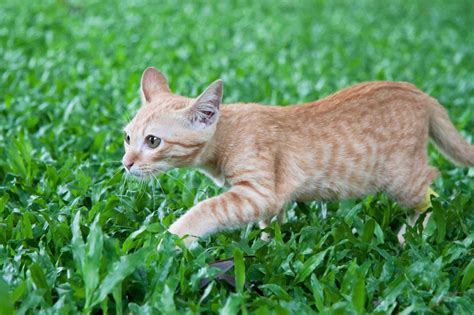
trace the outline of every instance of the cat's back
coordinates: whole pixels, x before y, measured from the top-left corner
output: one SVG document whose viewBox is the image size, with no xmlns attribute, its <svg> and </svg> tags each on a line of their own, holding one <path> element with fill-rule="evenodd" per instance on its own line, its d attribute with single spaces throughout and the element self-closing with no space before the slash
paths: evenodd
<svg viewBox="0 0 474 315">
<path fill-rule="evenodd" d="M 285 116 L 285 107 L 276 105 L 266 105 L 255 103 L 234 103 L 232 104 L 226 104 L 221 107 L 220 119 L 224 119 L 228 123 L 236 122 L 240 123 L 245 122 L 245 124 L 260 123 L 270 123 L 275 122 L 279 120 Z"/>
<path fill-rule="evenodd" d="M 411 83 L 405 82 L 383 81 L 371 81 L 361 83 L 345 88 L 334 93 L 319 100 L 301 104 L 293 109 L 298 110 L 313 110 L 323 112 L 340 109 L 345 107 L 362 106 L 382 106 L 388 103 L 392 103 L 397 101 L 404 102 L 410 101 L 415 103 L 428 97 L 428 96 Z"/>
<path fill-rule="evenodd" d="M 425 115 L 426 101 L 430 97 L 418 89 L 412 84 L 405 82 L 381 81 L 371 81 L 357 84 L 344 89 L 318 100 L 306 103 L 285 106 L 269 105 L 263 105 L 255 103 L 236 103 L 222 106 L 221 115 L 228 124 L 248 125 L 256 128 L 263 125 L 267 125 L 296 128 L 303 127 L 309 124 L 325 125 L 335 120 L 356 122 L 360 119 L 382 115 L 387 116 L 400 117 L 406 115 L 407 109 L 412 113 L 417 111 L 420 116 Z"/>
<path fill-rule="evenodd" d="M 319 112 L 324 112 L 339 108 L 346 106 L 372 104 L 378 104 L 382 105 L 388 101 L 411 101 L 415 102 L 423 100 L 429 96 L 424 93 L 411 83 L 400 81 L 369 81 L 356 84 L 340 90 L 321 99 L 304 103 L 283 106 L 273 105 L 264 105 L 256 103 L 236 103 L 223 106 L 223 111 L 230 115 L 246 115 L 250 113 L 258 115 L 280 115 L 288 116 L 293 111 L 315 110 Z"/>
</svg>

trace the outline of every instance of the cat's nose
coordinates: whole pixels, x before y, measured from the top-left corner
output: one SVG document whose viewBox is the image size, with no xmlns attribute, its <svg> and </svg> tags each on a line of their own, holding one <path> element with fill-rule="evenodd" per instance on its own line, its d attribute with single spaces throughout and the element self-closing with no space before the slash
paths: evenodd
<svg viewBox="0 0 474 315">
<path fill-rule="evenodd" d="M 129 172 L 131 168 L 134 164 L 134 163 L 132 160 L 131 162 L 127 161 L 123 163 L 125 164 L 124 165 Z"/>
<path fill-rule="evenodd" d="M 123 164 L 127 171 L 130 171 L 138 157 L 136 152 L 131 151 L 133 152 L 129 152 L 123 156 L 122 161 Z"/>
</svg>

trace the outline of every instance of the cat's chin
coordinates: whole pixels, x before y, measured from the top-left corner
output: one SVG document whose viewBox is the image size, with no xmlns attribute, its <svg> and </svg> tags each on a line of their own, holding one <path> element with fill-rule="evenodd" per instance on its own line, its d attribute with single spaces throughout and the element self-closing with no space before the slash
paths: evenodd
<svg viewBox="0 0 474 315">
<path fill-rule="evenodd" d="M 128 172 L 127 175 L 128 175 L 132 178 L 141 181 L 149 181 L 158 176 L 163 172 L 161 171 L 155 171 L 153 172 L 139 172 L 141 173 L 135 172 Z"/>
</svg>

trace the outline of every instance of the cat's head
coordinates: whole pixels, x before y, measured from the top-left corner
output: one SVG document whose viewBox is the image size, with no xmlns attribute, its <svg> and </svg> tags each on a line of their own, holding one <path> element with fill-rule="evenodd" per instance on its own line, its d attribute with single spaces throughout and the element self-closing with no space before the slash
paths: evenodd
<svg viewBox="0 0 474 315">
<path fill-rule="evenodd" d="M 215 133 L 223 91 L 223 84 L 221 80 L 214 81 L 198 98 L 188 98 L 171 93 L 166 79 L 163 74 L 151 66 L 145 70 L 142 76 L 141 82 L 142 106 L 135 116 L 124 129 L 125 133 L 124 145 L 125 153 L 122 162 L 128 173 L 139 178 L 147 178 L 171 168 L 193 165 L 199 157 Z"/>
</svg>

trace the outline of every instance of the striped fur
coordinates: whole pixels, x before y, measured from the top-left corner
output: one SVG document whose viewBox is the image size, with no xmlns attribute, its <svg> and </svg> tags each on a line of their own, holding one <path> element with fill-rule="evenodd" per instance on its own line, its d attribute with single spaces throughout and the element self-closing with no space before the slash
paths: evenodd
<svg viewBox="0 0 474 315">
<path fill-rule="evenodd" d="M 132 175 L 144 176 L 174 167 L 192 166 L 200 169 L 217 183 L 230 187 L 227 192 L 197 204 L 170 227 L 170 232 L 180 236 L 191 235 L 185 240 L 188 244 L 195 238 L 223 229 L 237 227 L 246 223 L 260 221 L 263 228 L 273 216 L 280 215 L 284 204 L 293 200 L 341 199 L 360 197 L 383 190 L 404 207 L 414 207 L 422 200 L 437 171 L 428 165 L 426 146 L 430 135 L 443 152 L 460 164 L 473 166 L 474 150 L 455 130 L 446 113 L 437 101 L 410 84 L 399 82 L 369 82 L 356 85 L 318 101 L 286 107 L 245 104 L 214 105 L 200 104 L 199 108 L 210 108 L 218 114 L 206 128 L 192 128 L 189 115 L 199 107 L 195 103 L 203 99 L 220 100 L 223 87 L 205 90 L 216 95 L 201 95 L 198 100 L 171 94 L 162 74 L 153 68 L 146 71 L 142 80 L 142 90 L 144 105 L 125 129 L 132 141 L 127 145 L 123 163 L 133 162 Z M 163 140 L 158 148 L 153 150 L 143 147 L 144 137 L 151 134 Z M 204 118 L 215 113 L 202 112 Z"/>
</svg>

